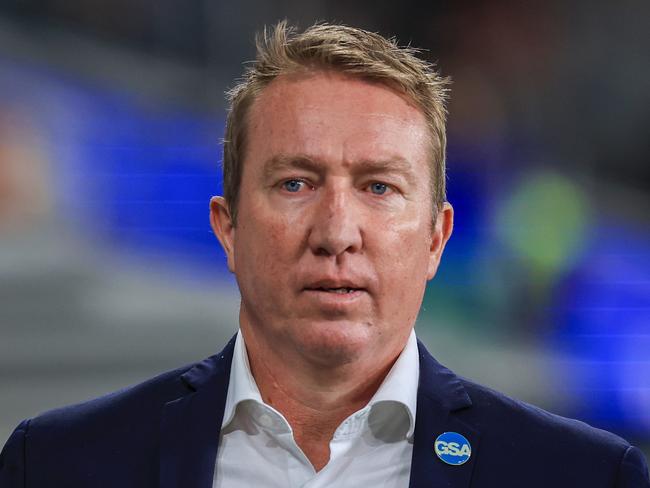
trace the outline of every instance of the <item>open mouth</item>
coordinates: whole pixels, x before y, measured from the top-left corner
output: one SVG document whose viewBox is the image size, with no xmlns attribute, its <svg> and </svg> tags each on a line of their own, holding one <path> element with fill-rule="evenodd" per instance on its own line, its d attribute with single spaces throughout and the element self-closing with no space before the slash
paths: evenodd
<svg viewBox="0 0 650 488">
<path fill-rule="evenodd" d="M 326 288 L 323 287 L 319 288 L 310 289 L 313 291 L 319 291 L 338 294 L 347 294 L 352 293 L 356 291 L 360 291 L 363 289 L 357 288 L 349 288 L 345 287 L 331 288 Z"/>
<path fill-rule="evenodd" d="M 344 287 L 309 287 L 304 290 L 308 292 L 314 293 L 323 297 L 330 296 L 335 297 L 357 297 L 361 295 L 361 293 L 366 290 L 362 288 Z"/>
<path fill-rule="evenodd" d="M 361 285 L 365 285 L 361 280 L 349 279 L 345 278 L 335 279 L 324 278 L 320 279 L 311 280 L 304 285 L 303 291 L 328 302 L 333 300 L 338 304 L 336 297 L 343 299 L 348 299 L 359 298 L 367 289 Z"/>
</svg>

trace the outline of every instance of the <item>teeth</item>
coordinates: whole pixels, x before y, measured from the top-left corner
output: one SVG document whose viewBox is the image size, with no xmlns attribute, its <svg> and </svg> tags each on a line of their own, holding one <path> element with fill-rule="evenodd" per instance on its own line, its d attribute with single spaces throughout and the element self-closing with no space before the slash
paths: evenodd
<svg viewBox="0 0 650 488">
<path fill-rule="evenodd" d="M 312 290 L 317 290 L 326 292 L 330 293 L 343 294 L 348 294 L 357 291 L 357 289 L 355 288 L 342 287 L 332 288 L 320 287 L 322 288 L 315 288 Z"/>
</svg>

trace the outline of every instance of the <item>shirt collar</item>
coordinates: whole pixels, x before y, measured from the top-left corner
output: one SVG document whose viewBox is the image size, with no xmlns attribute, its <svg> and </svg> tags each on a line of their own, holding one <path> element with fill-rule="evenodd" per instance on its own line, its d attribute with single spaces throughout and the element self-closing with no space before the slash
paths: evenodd
<svg viewBox="0 0 650 488">
<path fill-rule="evenodd" d="M 370 409 L 375 405 L 385 402 L 401 404 L 405 409 L 409 418 L 409 429 L 406 437 L 411 438 L 414 432 L 418 385 L 419 381 L 419 366 L 417 340 L 413 329 L 410 334 L 405 347 L 400 355 L 366 408 Z M 235 415 L 237 404 L 249 400 L 259 404 L 264 405 L 261 395 L 251 372 L 243 336 L 239 330 L 235 341 L 230 378 L 223 420 L 222 428 L 229 424 Z"/>
<path fill-rule="evenodd" d="M 405 347 L 379 388 L 375 394 L 370 400 L 369 405 L 371 407 L 381 402 L 391 402 L 403 405 L 409 417 L 409 429 L 406 437 L 411 438 L 414 432 L 417 398 L 417 393 L 419 381 L 419 365 L 417 339 L 413 329 L 410 334 Z"/>
<path fill-rule="evenodd" d="M 245 345 L 242 333 L 238 331 L 234 347 L 229 383 L 223 420 L 222 424 L 222 428 L 231 422 L 235 414 L 236 408 L 238 404 L 247 400 L 251 400 L 260 404 L 264 404 L 259 389 L 252 375 Z"/>
</svg>

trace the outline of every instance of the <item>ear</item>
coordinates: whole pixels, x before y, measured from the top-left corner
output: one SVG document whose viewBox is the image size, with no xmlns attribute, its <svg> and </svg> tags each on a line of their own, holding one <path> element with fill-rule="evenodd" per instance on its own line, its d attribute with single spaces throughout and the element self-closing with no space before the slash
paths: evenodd
<svg viewBox="0 0 650 488">
<path fill-rule="evenodd" d="M 453 224 L 454 212 L 452 206 L 447 202 L 445 202 L 442 209 L 438 211 L 437 217 L 432 230 L 432 237 L 430 251 L 427 279 L 430 280 L 435 276 L 446 244 L 451 235 L 453 228 Z"/>
<path fill-rule="evenodd" d="M 218 196 L 213 196 L 210 201 L 210 220 L 213 231 L 221 244 L 227 256 L 227 263 L 229 271 L 235 273 L 234 245 L 235 235 L 235 229 L 232 220 L 229 206 L 225 198 Z"/>
</svg>

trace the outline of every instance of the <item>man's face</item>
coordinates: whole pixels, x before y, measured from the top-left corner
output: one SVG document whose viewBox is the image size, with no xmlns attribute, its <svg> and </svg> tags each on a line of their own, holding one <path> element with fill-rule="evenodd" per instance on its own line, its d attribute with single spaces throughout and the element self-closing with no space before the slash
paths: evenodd
<svg viewBox="0 0 650 488">
<path fill-rule="evenodd" d="M 447 204 L 433 225 L 427 127 L 423 114 L 400 95 L 385 86 L 329 72 L 281 76 L 266 87 L 251 107 L 239 200 L 237 227 L 233 227 L 224 200 L 215 197 L 212 202 L 212 224 L 228 255 L 229 268 L 235 273 L 242 296 L 240 323 L 246 337 L 279 355 L 298 355 L 314 362 L 330 365 L 358 360 L 380 361 L 397 355 L 404 345 L 418 313 L 427 281 L 433 277 L 452 226 L 452 210 Z"/>
</svg>

